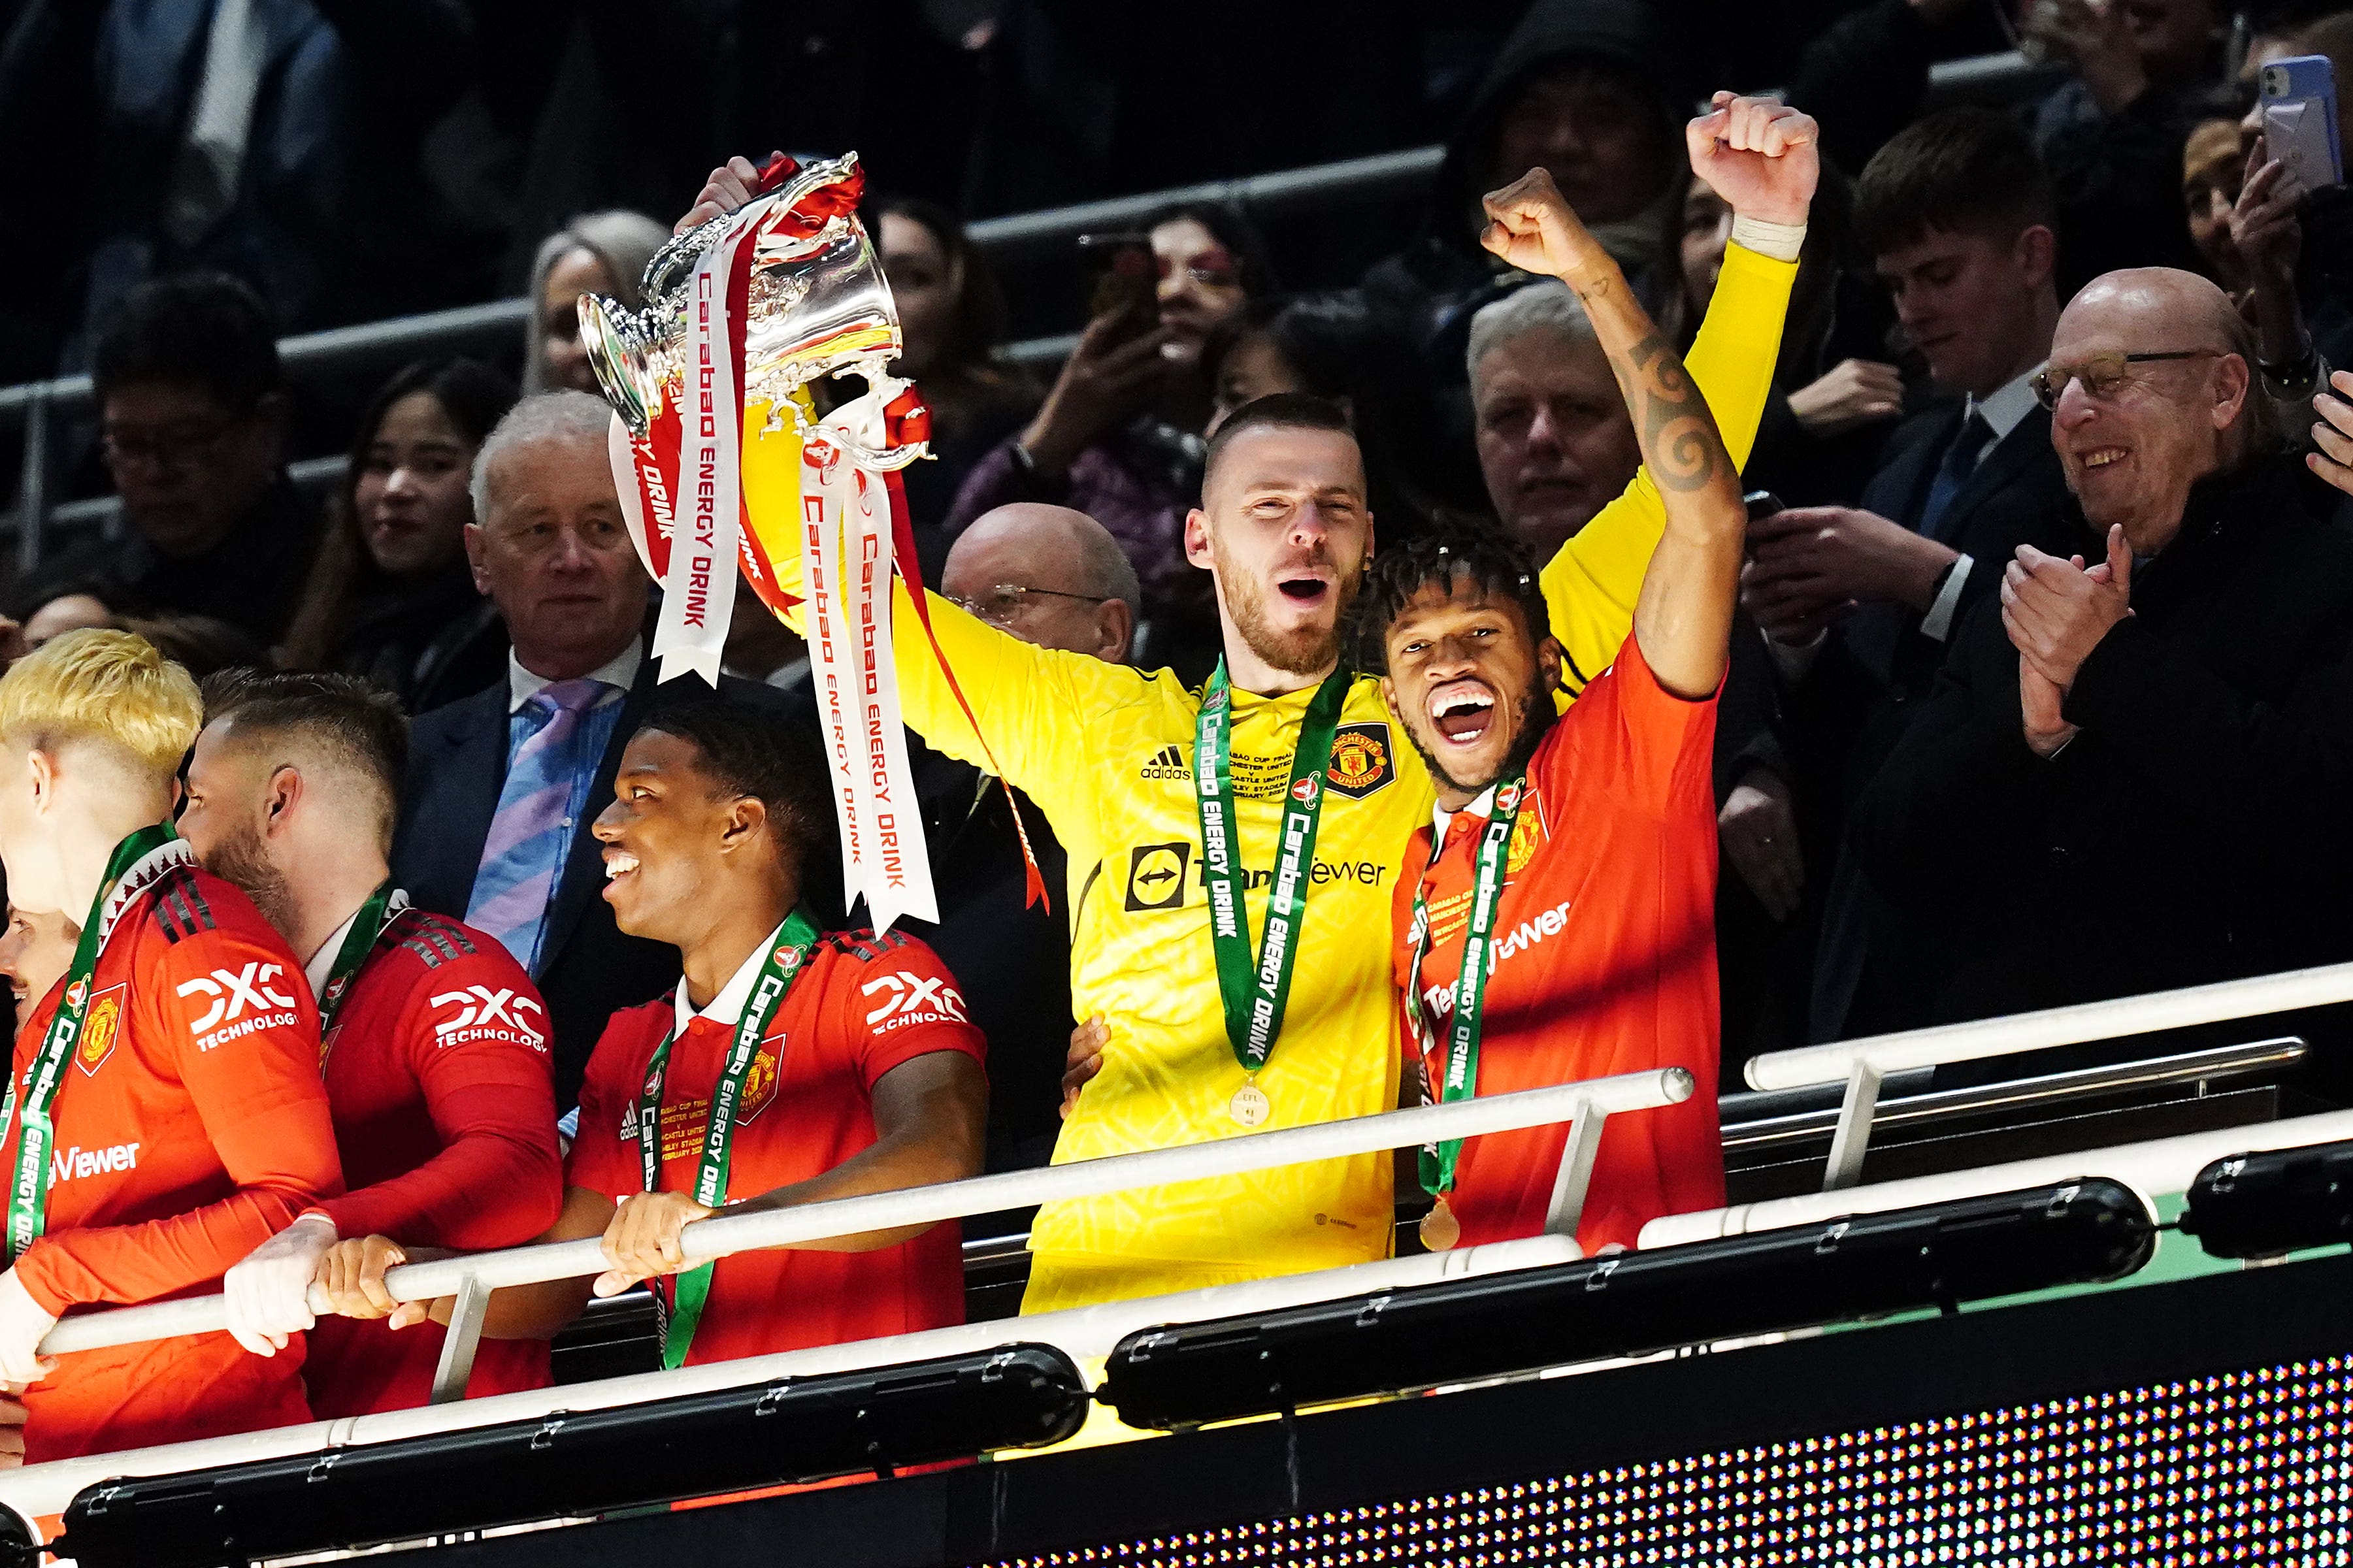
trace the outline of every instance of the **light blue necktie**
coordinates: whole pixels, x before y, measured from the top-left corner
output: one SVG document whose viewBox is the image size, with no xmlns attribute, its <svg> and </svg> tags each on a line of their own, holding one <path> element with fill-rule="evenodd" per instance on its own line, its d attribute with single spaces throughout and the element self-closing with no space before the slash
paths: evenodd
<svg viewBox="0 0 2353 1568">
<path fill-rule="evenodd" d="M 593 729 L 583 721 L 611 687 L 585 678 L 553 683 L 527 700 L 520 717 L 533 727 L 517 748 L 511 762 L 485 843 L 466 917 L 466 922 L 496 937 L 529 972 L 532 968 L 572 836 L 568 818 L 579 772 L 595 760 L 586 754 Z"/>
</svg>

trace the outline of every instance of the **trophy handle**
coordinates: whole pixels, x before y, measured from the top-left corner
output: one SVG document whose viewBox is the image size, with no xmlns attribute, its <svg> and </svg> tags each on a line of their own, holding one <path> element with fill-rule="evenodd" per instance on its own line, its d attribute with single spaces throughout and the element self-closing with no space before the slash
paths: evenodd
<svg viewBox="0 0 2353 1568">
<path fill-rule="evenodd" d="M 635 438 L 643 439 L 650 433 L 652 416 L 659 397 L 647 346 L 652 335 L 642 317 L 604 296 L 582 295 L 578 302 L 579 331 L 584 350 L 601 390 Z"/>
</svg>

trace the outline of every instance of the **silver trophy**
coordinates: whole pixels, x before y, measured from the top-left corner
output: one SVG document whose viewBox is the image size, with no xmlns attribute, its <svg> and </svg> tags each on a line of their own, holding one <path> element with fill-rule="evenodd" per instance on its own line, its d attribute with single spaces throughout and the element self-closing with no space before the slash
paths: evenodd
<svg viewBox="0 0 2353 1568">
<path fill-rule="evenodd" d="M 635 438 L 645 439 L 660 412 L 682 395 L 689 296 L 699 259 L 740 218 L 756 225 L 744 320 L 735 324 L 744 372 L 744 404 L 769 403 L 772 426 L 788 416 L 807 428 L 795 391 L 814 381 L 847 374 L 866 377 L 878 406 L 905 386 L 887 374 L 903 346 L 895 307 L 874 247 L 855 210 L 864 182 L 855 153 L 793 169 L 775 190 L 754 198 L 737 217 L 720 218 L 673 237 L 651 258 L 643 279 L 644 308 L 634 311 L 604 296 L 584 295 L 578 303 L 582 342 L 602 391 Z M 876 437 L 873 445 L 828 431 L 857 466 L 878 471 L 898 470 L 926 453 L 924 442 L 887 440 L 880 420 L 855 421 Z"/>
</svg>

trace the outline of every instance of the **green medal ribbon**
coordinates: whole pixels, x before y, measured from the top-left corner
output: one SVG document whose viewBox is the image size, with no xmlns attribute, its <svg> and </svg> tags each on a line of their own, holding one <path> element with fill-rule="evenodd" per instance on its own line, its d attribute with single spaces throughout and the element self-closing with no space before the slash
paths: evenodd
<svg viewBox="0 0 2353 1568">
<path fill-rule="evenodd" d="M 768 939 L 768 949 L 741 1016 L 712 1099 L 692 1196 L 697 1205 L 716 1209 L 725 1205 L 733 1125 L 742 1093 L 760 1048 L 767 1020 L 780 1005 L 819 938 L 819 927 L 804 912 L 796 909 Z M 711 1289 L 715 1264 L 707 1262 L 679 1273 L 674 1281 L 674 1303 L 666 1305 L 659 1284 L 652 1286 L 666 1370 L 683 1364 Z M 638 1106 L 638 1131 L 645 1193 L 661 1191 L 660 1111 L 670 1051 L 677 1036 L 675 1029 L 658 1047 L 649 1060 Z"/>
<path fill-rule="evenodd" d="M 408 907 L 406 896 L 387 879 L 373 891 L 355 914 L 317 998 L 321 1025 L 321 1059 L 322 1067 L 328 1056 L 331 1026 L 358 973 L 392 921 Z"/>
<path fill-rule="evenodd" d="M 1235 826 L 1236 814 L 1229 756 L 1232 697 L 1222 658 L 1205 691 L 1195 739 L 1197 795 L 1214 956 L 1229 1043 L 1245 1072 L 1254 1075 L 1265 1064 L 1280 1031 L 1292 980 L 1327 769 L 1340 714 L 1355 678 L 1344 668 L 1324 679 L 1305 710 L 1291 773 L 1261 946 L 1253 961 Z"/>
<path fill-rule="evenodd" d="M 54 1135 L 51 1109 L 80 1034 L 96 968 L 118 920 L 142 892 L 172 870 L 196 863 L 193 851 L 168 823 L 131 833 L 114 847 L 87 920 L 83 923 L 59 1005 L 28 1071 L 21 1104 L 21 1138 L 6 1208 L 6 1256 L 11 1264 L 45 1233 L 49 1155 Z M 17 1081 L 12 1073 L 0 1105 L 0 1138 L 20 1110 Z"/>
<path fill-rule="evenodd" d="M 1477 847 L 1472 902 L 1452 1011 L 1443 1079 L 1438 1085 L 1429 1085 L 1428 1031 L 1419 978 L 1431 942 L 1431 920 L 1427 901 L 1427 882 L 1444 848 L 1443 836 L 1437 837 L 1414 900 L 1410 930 L 1413 952 L 1407 979 L 1410 1015 L 1421 1037 L 1424 1084 L 1443 1104 L 1458 1101 L 1475 1095 L 1484 986 L 1490 972 L 1494 923 L 1504 889 L 1508 852 L 1525 788 L 1524 778 L 1514 778 L 1496 787 L 1492 813 Z M 1425 1190 L 1436 1197 L 1452 1190 L 1463 1139 L 1457 1138 L 1424 1146 L 1419 1154 L 1419 1179 Z"/>
</svg>

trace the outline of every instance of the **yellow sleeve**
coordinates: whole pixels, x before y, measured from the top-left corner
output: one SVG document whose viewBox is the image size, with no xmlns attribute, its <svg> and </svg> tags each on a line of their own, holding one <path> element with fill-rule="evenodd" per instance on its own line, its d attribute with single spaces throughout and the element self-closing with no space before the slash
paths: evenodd
<svg viewBox="0 0 2353 1568">
<path fill-rule="evenodd" d="M 1555 555 L 1541 575 L 1553 628 L 1569 656 L 1571 695 L 1614 661 L 1631 627 L 1634 605 L 1666 520 L 1662 503 L 1645 468 L 1622 493 L 1601 510 Z M 1736 466 L 1746 464 L 1767 402 L 1797 266 L 1728 245 L 1718 282 L 1686 364 L 1714 414 L 1723 441 Z"/>
<path fill-rule="evenodd" d="M 1140 672 L 1078 654 L 1036 647 L 989 626 L 939 595 L 924 591 L 934 633 L 987 742 L 986 749 L 965 716 L 917 616 L 909 588 L 902 579 L 893 592 L 892 635 L 903 720 L 935 750 L 965 762 L 995 771 L 1041 803 L 1071 800 L 1074 785 L 1084 774 L 1092 719 L 1109 708 L 1134 699 L 1145 684 Z M 765 405 L 745 413 L 741 469 L 746 517 L 783 589 L 795 602 L 783 617 L 797 633 L 803 630 L 805 595 L 800 549 L 800 441 L 791 426 L 764 432 Z M 1068 825 L 1049 806 L 1059 832 L 1071 843 Z"/>
</svg>

